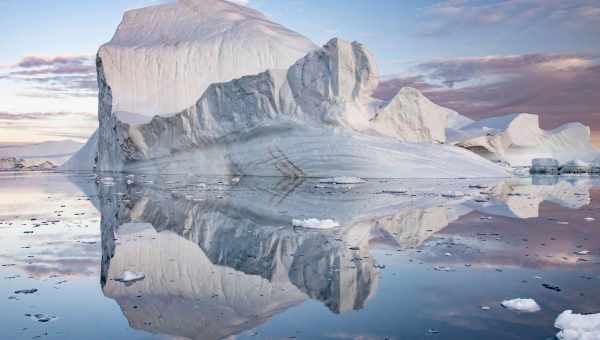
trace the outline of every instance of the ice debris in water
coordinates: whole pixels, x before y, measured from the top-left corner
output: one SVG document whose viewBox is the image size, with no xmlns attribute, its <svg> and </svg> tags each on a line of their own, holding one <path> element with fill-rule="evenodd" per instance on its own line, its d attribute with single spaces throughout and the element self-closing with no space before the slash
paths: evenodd
<svg viewBox="0 0 600 340">
<path fill-rule="evenodd" d="M 576 314 L 571 311 L 573 310 L 566 310 L 559 315 L 556 320 L 554 326 L 562 331 L 556 334 L 556 338 L 560 340 L 600 340 L 600 313 L 584 315 L 585 314 Z"/>
<path fill-rule="evenodd" d="M 299 227 L 315 229 L 327 229 L 339 227 L 340 225 L 339 223 L 331 219 L 327 219 L 321 220 L 315 218 L 303 219 L 305 220 L 297 219 L 293 219 L 291 224 L 295 227 Z"/>
<path fill-rule="evenodd" d="M 585 217 L 584 220 L 587 221 L 595 221 L 595 218 L 591 217 Z"/>
<path fill-rule="evenodd" d="M 342 177 L 337 177 L 321 179 L 319 182 L 325 184 L 358 184 L 365 183 L 366 181 L 362 179 L 357 177 L 352 177 L 344 176 Z"/>
<path fill-rule="evenodd" d="M 466 196 L 466 194 L 460 191 L 448 191 L 450 192 L 442 193 L 441 195 L 442 197 L 451 198 L 461 198 L 465 196 Z"/>
<path fill-rule="evenodd" d="M 537 303 L 536 301 L 530 298 L 515 298 L 517 299 L 506 300 L 502 301 L 501 305 L 506 308 L 511 310 L 523 312 L 527 312 L 531 313 L 540 311 L 541 307 Z"/>
<path fill-rule="evenodd" d="M 588 250 L 583 250 L 575 252 L 576 255 L 589 255 L 590 253 L 590 251 Z"/>
<path fill-rule="evenodd" d="M 56 318 L 58 317 L 49 315 L 38 313 L 36 314 L 25 314 L 26 317 L 29 317 L 36 321 L 43 323 L 49 322 L 58 319 Z"/>
<path fill-rule="evenodd" d="M 121 277 L 115 278 L 116 281 L 125 283 L 129 283 L 137 281 L 142 280 L 145 278 L 145 274 L 142 272 L 137 272 L 125 271 L 122 275 Z"/>
</svg>

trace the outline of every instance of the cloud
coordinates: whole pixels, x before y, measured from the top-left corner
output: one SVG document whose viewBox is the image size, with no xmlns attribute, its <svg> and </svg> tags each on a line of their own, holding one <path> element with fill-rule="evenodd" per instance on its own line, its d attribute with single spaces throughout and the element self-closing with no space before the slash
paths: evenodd
<svg viewBox="0 0 600 340">
<path fill-rule="evenodd" d="M 56 98 L 69 97 L 97 97 L 97 88 L 95 58 L 92 56 L 26 56 L 5 70 L 0 76 L 0 81 L 11 81 L 25 84 L 26 90 L 19 93 L 22 97 L 52 97 Z"/>
<path fill-rule="evenodd" d="M 0 130 L 2 133 L 0 136 L 0 143 L 16 143 L 36 141 L 59 140 L 66 138 L 74 139 L 78 141 L 84 141 L 91 135 L 98 125 L 97 115 L 93 113 L 79 112 L 30 112 L 22 113 L 0 112 Z"/>
<path fill-rule="evenodd" d="M 522 0 L 506 1 L 496 0 L 492 1 L 476 0 L 448 0 L 426 7 L 423 12 L 426 18 L 425 23 L 420 31 L 421 35 L 443 35 L 464 29 L 471 29 L 475 27 L 500 26 L 509 24 L 524 25 L 530 25 L 539 23 L 564 24 L 569 27 L 589 31 L 600 32 L 597 24 L 600 24 L 600 3 L 595 0 Z"/>
<path fill-rule="evenodd" d="M 82 65 L 88 63 L 94 56 L 83 55 L 78 56 L 55 56 L 51 57 L 45 56 L 27 56 L 23 57 L 20 61 L 13 65 L 13 68 L 29 68 L 45 66 L 70 65 Z"/>
<path fill-rule="evenodd" d="M 600 65 L 594 56 L 543 54 L 524 54 L 526 55 L 493 56 L 436 60 L 419 64 L 413 67 L 412 74 L 383 81 L 375 93 L 378 98 L 389 99 L 403 86 L 412 86 L 420 89 L 431 99 L 438 104 L 449 107 L 473 118 L 480 118 L 515 112 L 525 112 L 541 114 L 542 127 L 551 128 L 567 122 L 576 121 L 592 126 L 592 130 L 600 131 L 600 97 L 596 94 L 600 86 Z"/>
<path fill-rule="evenodd" d="M 0 112 L 0 120 L 5 121 L 35 120 L 42 119 L 47 119 L 60 117 L 73 116 L 78 116 L 84 119 L 96 119 L 96 115 L 91 113 L 84 113 L 62 112 L 42 112 L 20 113 L 16 113 Z"/>
</svg>

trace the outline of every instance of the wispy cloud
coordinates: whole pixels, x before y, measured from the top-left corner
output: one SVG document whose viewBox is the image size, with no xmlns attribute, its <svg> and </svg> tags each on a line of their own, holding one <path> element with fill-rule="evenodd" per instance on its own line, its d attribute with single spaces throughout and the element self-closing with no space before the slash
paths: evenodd
<svg viewBox="0 0 600 340">
<path fill-rule="evenodd" d="M 502 0 L 487 1 L 481 0 L 447 0 L 436 4 L 426 7 L 423 12 L 427 19 L 420 32 L 423 35 L 445 35 L 460 30 L 470 28 L 514 24 L 530 25 L 542 22 L 560 24 L 566 27 L 575 29 L 592 30 L 599 33 L 600 13 L 600 3 L 595 0 L 514 0 L 510 1 Z"/>
<path fill-rule="evenodd" d="M 97 89 L 95 65 L 95 60 L 93 56 L 26 56 L 9 67 L 5 67 L 3 72 L 0 72 L 0 81 L 12 81 L 24 84 L 26 89 L 18 94 L 27 97 L 93 97 L 97 96 Z"/>
</svg>

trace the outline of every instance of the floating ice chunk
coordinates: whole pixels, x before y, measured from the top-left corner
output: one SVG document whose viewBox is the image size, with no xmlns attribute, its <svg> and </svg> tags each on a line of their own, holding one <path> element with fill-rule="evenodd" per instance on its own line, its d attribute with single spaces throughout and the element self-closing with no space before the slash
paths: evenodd
<svg viewBox="0 0 600 340">
<path fill-rule="evenodd" d="M 445 266 L 440 266 L 442 265 L 432 268 L 436 271 L 452 272 L 455 271 L 453 268 Z"/>
<path fill-rule="evenodd" d="M 25 294 L 25 295 L 37 293 L 38 289 L 23 289 L 21 290 L 14 291 L 14 294 Z"/>
<path fill-rule="evenodd" d="M 530 171 L 533 174 L 557 174 L 559 170 L 559 165 L 557 159 L 547 158 L 537 158 L 532 160 L 532 163 Z"/>
<path fill-rule="evenodd" d="M 124 283 L 129 283 L 142 280 L 145 278 L 145 274 L 142 272 L 137 272 L 125 271 L 122 275 L 121 277 L 115 278 L 116 281 Z"/>
<path fill-rule="evenodd" d="M 302 220 L 298 219 L 293 219 L 291 224 L 295 227 L 299 227 L 315 229 L 329 229 L 339 227 L 340 225 L 339 223 L 331 219 L 327 219 L 321 220 L 314 218 L 311 218 Z"/>
<path fill-rule="evenodd" d="M 573 160 L 568 162 L 567 162 L 560 167 L 560 173 L 563 174 L 573 174 L 588 173 L 592 172 L 592 165 L 584 161 L 578 160 Z"/>
<path fill-rule="evenodd" d="M 357 177 L 352 177 L 344 176 L 342 177 L 337 177 L 322 179 L 318 182 L 325 184 L 358 184 L 365 183 L 366 181 L 362 179 Z"/>
<path fill-rule="evenodd" d="M 442 197 L 451 198 L 461 198 L 466 196 L 466 194 L 460 191 L 448 191 L 450 192 L 442 193 L 441 195 Z"/>
<path fill-rule="evenodd" d="M 591 217 L 585 217 L 584 219 L 585 221 L 589 221 L 592 222 L 590 221 L 595 221 L 595 218 Z"/>
<path fill-rule="evenodd" d="M 502 301 L 501 305 L 506 308 L 511 310 L 531 313 L 540 311 L 541 307 L 537 303 L 536 301 L 530 298 L 515 298 L 517 299 L 506 300 Z"/>
<path fill-rule="evenodd" d="M 562 330 L 556 334 L 556 338 L 560 340 L 600 340 L 600 313 L 586 315 L 573 313 L 571 310 L 566 310 L 559 315 L 556 320 L 554 326 L 555 327 Z"/>
<path fill-rule="evenodd" d="M 589 255 L 590 253 L 590 251 L 588 250 L 583 250 L 575 252 L 576 255 Z"/>
<path fill-rule="evenodd" d="M 25 314 L 25 316 L 29 317 L 34 320 L 43 323 L 45 323 L 56 320 L 58 318 L 55 316 L 38 313 L 36 314 Z"/>
</svg>

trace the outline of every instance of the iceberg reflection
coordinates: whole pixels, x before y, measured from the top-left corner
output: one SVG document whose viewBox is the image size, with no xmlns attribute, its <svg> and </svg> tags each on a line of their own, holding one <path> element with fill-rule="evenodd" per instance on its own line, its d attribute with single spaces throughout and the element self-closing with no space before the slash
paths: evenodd
<svg viewBox="0 0 600 340">
<path fill-rule="evenodd" d="M 549 200 L 569 208 L 578 208 L 589 202 L 590 179 L 551 182 L 528 178 L 506 180 L 498 183 L 465 181 L 459 184 L 447 181 L 374 181 L 354 186 L 325 185 L 309 180 L 286 180 L 267 178 L 220 179 L 216 178 L 141 176 L 114 179 L 108 186 L 101 180 L 99 186 L 103 253 L 101 279 L 104 294 L 117 302 L 133 328 L 194 339 L 215 339 L 237 334 L 266 322 L 269 318 L 309 299 L 319 300 L 335 314 L 363 308 L 377 290 L 380 268 L 369 253 L 371 245 L 383 242 L 399 249 L 415 248 L 454 221 L 473 211 L 517 218 L 536 217 L 541 201 Z M 291 221 L 296 218 L 329 218 L 339 222 L 341 227 L 327 229 L 293 228 Z M 145 279 L 129 285 L 113 280 L 127 271 L 144 272 Z M 458 185 L 465 195 L 451 198 L 438 193 L 456 189 Z"/>
</svg>

